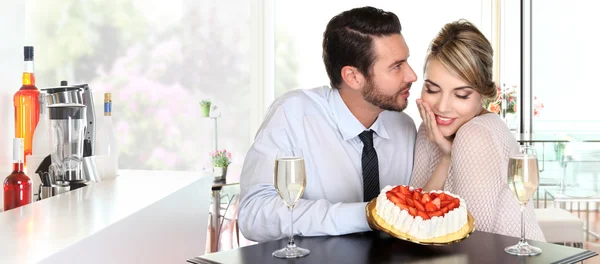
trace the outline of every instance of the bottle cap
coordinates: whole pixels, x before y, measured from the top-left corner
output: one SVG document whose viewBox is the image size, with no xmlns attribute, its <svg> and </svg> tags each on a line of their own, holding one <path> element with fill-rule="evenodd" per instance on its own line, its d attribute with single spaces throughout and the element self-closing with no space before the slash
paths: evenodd
<svg viewBox="0 0 600 264">
<path fill-rule="evenodd" d="M 24 157 L 24 139 L 22 138 L 13 138 L 13 160 L 16 161 L 23 161 Z"/>
<path fill-rule="evenodd" d="M 105 93 L 104 96 L 104 101 L 107 102 L 111 102 L 111 93 Z"/>
<path fill-rule="evenodd" d="M 60 86 L 68 86 L 68 82 L 66 80 L 62 80 L 60 83 Z"/>
<path fill-rule="evenodd" d="M 24 60 L 27 61 L 33 61 L 34 55 L 34 47 L 32 46 L 24 46 Z"/>
</svg>

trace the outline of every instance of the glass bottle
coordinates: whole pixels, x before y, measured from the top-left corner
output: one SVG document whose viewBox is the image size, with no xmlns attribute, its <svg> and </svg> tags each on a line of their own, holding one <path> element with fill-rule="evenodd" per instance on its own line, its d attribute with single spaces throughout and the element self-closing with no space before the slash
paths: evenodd
<svg viewBox="0 0 600 264">
<path fill-rule="evenodd" d="M 13 138 L 13 170 L 11 174 L 6 177 L 3 184 L 4 202 L 4 211 L 16 208 L 31 203 L 33 199 L 32 186 L 32 179 L 24 173 L 24 140 L 21 138 Z"/>
<path fill-rule="evenodd" d="M 24 46 L 24 71 L 22 75 L 22 86 L 14 95 L 13 99 L 14 103 L 15 121 L 15 138 L 22 138 L 24 141 L 24 152 L 25 156 L 32 154 L 32 140 L 34 132 L 39 120 L 39 96 L 40 92 L 35 85 L 34 66 L 34 51 L 33 46 Z M 24 159 L 24 167 L 27 168 L 27 163 Z"/>
</svg>

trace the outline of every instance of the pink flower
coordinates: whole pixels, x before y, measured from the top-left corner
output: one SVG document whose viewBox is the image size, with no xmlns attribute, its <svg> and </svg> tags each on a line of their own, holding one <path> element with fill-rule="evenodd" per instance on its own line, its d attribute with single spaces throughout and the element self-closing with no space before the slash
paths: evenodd
<svg viewBox="0 0 600 264">
<path fill-rule="evenodd" d="M 515 112 L 516 114 L 517 110 L 517 106 L 515 103 L 513 106 L 513 112 Z"/>
</svg>

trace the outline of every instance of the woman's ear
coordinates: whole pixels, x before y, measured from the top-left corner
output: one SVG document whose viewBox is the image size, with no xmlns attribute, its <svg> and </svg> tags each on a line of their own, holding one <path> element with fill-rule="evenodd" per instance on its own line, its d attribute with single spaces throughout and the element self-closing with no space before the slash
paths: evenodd
<svg viewBox="0 0 600 264">
<path fill-rule="evenodd" d="M 366 78 L 365 77 L 356 67 L 350 66 L 344 66 L 341 70 L 341 76 L 343 80 L 350 88 L 354 90 L 358 90 L 362 89 L 362 88 L 366 82 Z"/>
</svg>

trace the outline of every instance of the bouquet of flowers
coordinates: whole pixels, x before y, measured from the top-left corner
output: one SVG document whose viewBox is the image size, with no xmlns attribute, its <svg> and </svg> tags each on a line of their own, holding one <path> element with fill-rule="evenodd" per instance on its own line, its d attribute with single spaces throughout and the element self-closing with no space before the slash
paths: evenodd
<svg viewBox="0 0 600 264">
<path fill-rule="evenodd" d="M 506 103 L 506 114 L 513 114 L 517 112 L 517 87 L 518 86 L 514 85 L 505 91 L 504 98 L 501 89 L 498 85 L 497 87 L 498 93 L 498 97 L 493 100 L 486 100 L 484 107 L 491 112 L 499 114 L 501 113 L 503 103 Z M 534 95 L 534 104 L 533 102 L 534 109 L 533 109 L 535 117 L 539 116 L 541 110 L 544 108 L 544 104 Z M 506 98 L 506 101 L 503 100 Z"/>
<path fill-rule="evenodd" d="M 212 152 L 211 155 L 214 168 L 215 167 L 220 167 L 224 168 L 228 167 L 231 163 L 231 153 L 226 151 L 225 149 L 221 150 L 217 150 L 216 152 Z"/>
</svg>

